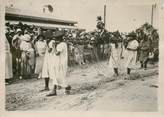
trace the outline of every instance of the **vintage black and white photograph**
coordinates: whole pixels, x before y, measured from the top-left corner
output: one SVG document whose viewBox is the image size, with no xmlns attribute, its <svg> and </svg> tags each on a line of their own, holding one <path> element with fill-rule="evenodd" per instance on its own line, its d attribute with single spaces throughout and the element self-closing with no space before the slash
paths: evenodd
<svg viewBox="0 0 164 117">
<path fill-rule="evenodd" d="M 159 33 L 158 11 L 159 7 L 158 1 L 151 0 L 145 3 L 140 0 L 128 0 L 123 4 L 118 3 L 121 0 L 6 0 L 5 7 L 5 56 L 5 111 L 87 111 L 128 112 L 158 112 L 158 92 L 159 86 L 158 81 L 159 67 L 159 42 L 160 38 Z"/>
</svg>

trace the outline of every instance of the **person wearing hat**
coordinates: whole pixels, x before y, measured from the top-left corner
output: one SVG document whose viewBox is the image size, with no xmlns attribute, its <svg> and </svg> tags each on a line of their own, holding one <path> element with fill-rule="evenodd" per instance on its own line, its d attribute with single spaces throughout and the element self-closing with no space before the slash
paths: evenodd
<svg viewBox="0 0 164 117">
<path fill-rule="evenodd" d="M 127 46 L 125 52 L 125 61 L 126 59 L 125 63 L 125 67 L 127 70 L 127 75 L 125 79 L 129 79 L 130 81 L 130 76 L 131 70 L 135 68 L 137 57 L 137 52 L 139 45 L 138 40 L 137 42 L 137 38 L 135 34 L 136 33 L 132 33 L 128 35 L 127 38 Z"/>
<path fill-rule="evenodd" d="M 34 54 L 34 50 L 32 46 L 31 39 L 30 35 L 26 34 L 25 34 L 22 39 L 21 44 L 20 42 L 21 57 L 21 77 L 25 77 L 26 78 L 30 77 L 33 70 L 33 62 Z"/>
<path fill-rule="evenodd" d="M 65 92 L 66 94 L 70 94 L 71 86 L 67 85 L 66 82 L 66 78 L 65 80 L 67 71 L 68 56 L 67 47 L 66 41 L 65 43 L 63 37 L 64 36 L 64 32 L 62 31 L 57 31 L 55 37 L 57 45 L 54 52 L 55 52 L 56 57 L 55 66 L 54 64 L 55 68 L 55 73 L 56 73 L 53 79 L 53 84 L 54 86 L 52 92 L 46 96 L 53 96 L 57 95 L 57 88 L 58 86 L 64 88 L 65 88 Z"/>
<path fill-rule="evenodd" d="M 20 75 L 21 71 L 21 65 L 20 67 L 21 57 L 20 44 L 22 40 L 23 36 L 22 34 L 22 30 L 18 28 L 16 31 L 16 33 L 13 37 L 12 42 L 12 47 L 13 51 L 12 49 L 13 63 L 13 70 L 14 74 L 18 75 L 19 77 L 21 74 Z"/>
<path fill-rule="evenodd" d="M 40 78 L 42 77 L 42 69 L 43 65 L 44 57 L 46 51 L 46 47 L 47 47 L 45 40 L 44 42 L 45 37 L 42 35 L 38 35 L 38 36 L 35 42 L 36 57 L 35 73 L 36 74 L 37 74 L 39 79 Z"/>
</svg>

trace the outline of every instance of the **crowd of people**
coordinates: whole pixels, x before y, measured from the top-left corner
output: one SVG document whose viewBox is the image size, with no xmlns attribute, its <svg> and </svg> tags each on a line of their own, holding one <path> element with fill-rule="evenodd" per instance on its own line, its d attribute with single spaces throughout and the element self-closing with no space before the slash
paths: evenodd
<svg viewBox="0 0 164 117">
<path fill-rule="evenodd" d="M 66 84 L 65 80 L 67 69 L 67 65 L 81 65 L 86 64 L 92 62 L 98 62 L 101 60 L 108 60 L 110 65 L 113 69 L 115 77 L 119 75 L 119 67 L 121 63 L 121 59 L 126 59 L 125 66 L 127 69 L 127 77 L 129 78 L 130 73 L 138 60 L 141 64 L 141 68 L 147 68 L 147 64 L 150 59 L 154 61 L 158 61 L 159 50 L 158 49 L 158 44 L 159 38 L 157 30 L 153 28 L 153 26 L 147 23 L 146 23 L 139 28 L 127 34 L 121 33 L 118 31 L 113 32 L 109 32 L 104 28 L 104 24 L 101 17 L 97 17 L 97 29 L 91 32 L 86 32 L 85 30 L 73 29 L 62 29 L 58 28 L 54 29 L 45 29 L 40 27 L 27 25 L 20 22 L 18 24 L 14 24 L 6 23 L 6 82 L 9 83 L 11 78 L 16 77 L 21 79 L 34 77 L 41 78 L 45 78 L 45 87 L 43 91 L 49 90 L 49 78 L 53 79 L 54 88 L 52 93 L 49 94 L 49 96 L 56 95 L 56 89 L 59 87 L 65 87 L 67 94 L 71 88 L 70 86 Z"/>
<path fill-rule="evenodd" d="M 8 43 L 8 47 L 6 47 L 6 52 L 8 52 L 8 56 L 10 53 L 10 57 L 13 60 L 9 62 L 13 63 L 8 65 L 13 66 L 9 68 L 12 68 L 10 74 L 14 74 L 12 75 L 6 76 L 7 79 L 13 77 L 19 77 L 20 79 L 25 78 L 30 78 L 32 74 L 38 74 L 38 68 L 40 72 L 41 66 L 40 68 L 41 63 L 43 63 L 44 56 L 46 49 L 47 44 L 49 40 L 49 38 L 52 38 L 54 34 L 55 35 L 56 31 L 61 31 L 65 32 L 63 37 L 68 46 L 68 64 L 71 65 L 83 65 L 83 64 L 95 61 L 95 59 L 92 49 L 93 51 L 93 45 L 91 40 L 94 36 L 92 32 L 85 32 L 85 30 L 71 29 L 63 29 L 57 28 L 52 30 L 46 29 L 40 28 L 42 27 L 30 26 L 19 22 L 18 24 L 14 24 L 6 23 L 6 43 Z M 40 74 L 38 76 L 40 79 Z M 5 60 L 8 61 L 10 60 Z"/>
</svg>

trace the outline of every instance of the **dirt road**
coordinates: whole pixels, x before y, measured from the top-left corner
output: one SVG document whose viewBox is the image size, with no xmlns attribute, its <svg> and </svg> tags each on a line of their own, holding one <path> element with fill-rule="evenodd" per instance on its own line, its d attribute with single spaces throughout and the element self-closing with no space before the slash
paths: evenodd
<svg viewBox="0 0 164 117">
<path fill-rule="evenodd" d="M 39 92 L 39 90 L 43 88 L 44 84 L 44 79 L 36 79 L 22 80 L 15 83 L 11 85 L 6 85 L 6 110 L 12 111 L 19 110 L 45 110 L 71 111 L 69 110 L 78 111 L 88 111 L 92 110 L 109 111 L 157 111 L 157 105 L 158 73 L 158 66 L 149 66 L 148 70 L 139 69 L 135 70 L 132 76 L 134 80 L 124 80 L 124 74 L 121 74 L 119 78 L 116 79 L 111 76 L 112 73 L 108 71 L 106 63 L 102 63 L 100 69 L 103 71 L 103 74 L 97 72 L 97 64 L 89 65 L 91 66 L 86 65 L 82 67 L 70 68 L 69 73 L 67 78 L 68 82 L 72 87 L 71 95 L 65 95 L 63 90 L 57 90 L 58 96 L 54 97 L 46 97 L 45 95 L 50 92 Z M 52 89 L 52 81 L 50 85 Z M 104 67 L 103 70 L 101 67 Z"/>
</svg>

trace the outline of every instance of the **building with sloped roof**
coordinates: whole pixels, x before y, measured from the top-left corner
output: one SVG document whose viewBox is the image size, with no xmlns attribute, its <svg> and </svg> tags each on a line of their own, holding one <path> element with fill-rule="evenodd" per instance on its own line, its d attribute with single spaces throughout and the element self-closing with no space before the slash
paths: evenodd
<svg viewBox="0 0 164 117">
<path fill-rule="evenodd" d="M 42 13 L 36 13 L 32 11 L 28 11 L 14 8 L 8 7 L 6 7 L 5 12 L 5 16 L 6 22 L 10 22 L 10 24 L 18 24 L 18 22 L 22 22 L 23 24 L 32 25 L 36 25 L 34 26 L 38 27 L 36 26 L 48 29 L 60 28 L 69 29 L 75 29 L 78 27 L 76 26 L 77 22 L 75 21 L 59 19 L 55 19 L 53 15 Z"/>
</svg>

